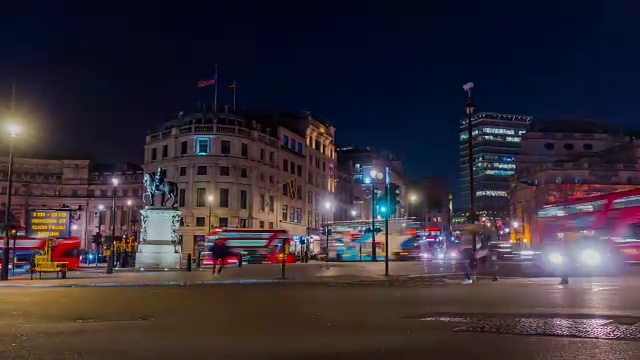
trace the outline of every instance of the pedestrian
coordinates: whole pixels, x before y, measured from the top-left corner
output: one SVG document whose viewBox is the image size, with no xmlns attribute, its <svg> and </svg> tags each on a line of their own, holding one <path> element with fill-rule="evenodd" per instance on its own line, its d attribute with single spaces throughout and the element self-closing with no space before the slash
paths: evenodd
<svg viewBox="0 0 640 360">
<path fill-rule="evenodd" d="M 218 238 L 215 242 L 211 250 L 213 258 L 213 275 L 220 275 L 224 264 L 225 258 L 228 253 L 228 247 L 224 241 Z M 220 263 L 216 274 L 216 265 L 218 264 L 218 260 Z"/>
<path fill-rule="evenodd" d="M 476 251 L 476 262 L 482 264 L 483 270 L 488 271 L 492 276 L 492 281 L 498 281 L 499 279 L 497 272 L 497 265 L 493 261 L 492 256 L 493 256 L 488 246 L 489 245 L 485 245 Z"/>
</svg>

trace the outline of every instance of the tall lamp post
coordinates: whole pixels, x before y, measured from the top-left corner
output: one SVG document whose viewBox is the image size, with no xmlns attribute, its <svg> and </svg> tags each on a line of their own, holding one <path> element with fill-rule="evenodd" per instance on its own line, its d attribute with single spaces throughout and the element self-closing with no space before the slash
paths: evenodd
<svg viewBox="0 0 640 360">
<path fill-rule="evenodd" d="M 14 160 L 13 153 L 14 138 L 17 137 L 20 132 L 20 127 L 14 124 L 10 124 L 8 127 L 8 131 L 10 136 L 9 141 L 9 159 L 8 176 L 7 197 L 4 222 L 5 226 L 3 247 L 3 261 L 0 273 L 0 280 L 8 281 L 9 252 L 10 252 L 9 245 L 9 217 L 11 210 L 12 191 L 13 183 L 13 164 Z"/>
<path fill-rule="evenodd" d="M 374 262 L 377 262 L 377 258 L 376 235 L 375 227 L 376 219 L 375 190 L 375 179 L 382 179 L 383 175 L 382 173 L 377 171 L 374 169 L 370 171 L 371 181 L 371 210 L 372 218 L 371 222 L 372 238 L 372 256 L 371 260 Z"/>
<path fill-rule="evenodd" d="M 211 232 L 212 225 L 211 221 L 212 213 L 212 206 L 214 199 L 213 195 L 209 195 L 208 198 L 209 207 L 208 218 L 208 223 L 207 236 L 209 232 L 210 230 Z"/>
<path fill-rule="evenodd" d="M 467 102 L 465 108 L 467 116 L 468 154 L 469 188 L 470 211 L 469 218 L 470 222 L 475 223 L 476 219 L 475 214 L 474 168 L 473 147 L 473 135 L 472 116 L 475 110 L 475 107 L 472 103 L 472 94 L 471 90 L 475 85 L 471 82 L 464 84 L 463 89 L 467 94 Z M 477 249 L 476 231 L 472 231 L 472 250 L 474 257 Z"/>
<path fill-rule="evenodd" d="M 127 237 L 129 237 L 131 233 L 130 231 L 131 229 L 131 217 L 132 207 L 131 209 L 132 204 L 132 200 L 128 199 L 127 202 L 128 211 L 127 218 Z"/>
<path fill-rule="evenodd" d="M 329 260 L 329 253 L 330 255 L 329 246 L 329 239 L 330 231 L 329 220 L 329 216 L 327 216 L 327 220 L 325 224 L 326 245 L 327 253 L 326 261 L 328 262 Z M 331 201 L 327 201 L 325 204 L 328 214 L 331 214 L 332 205 Z"/>
<path fill-rule="evenodd" d="M 407 214 L 407 218 L 410 218 L 411 216 L 411 211 L 412 209 L 411 205 L 417 202 L 417 196 L 414 194 L 410 194 L 409 197 L 408 207 Z"/>
<path fill-rule="evenodd" d="M 101 234 L 103 217 L 104 205 L 100 204 L 98 207 L 99 211 L 98 216 L 98 230 L 96 238 L 96 270 L 98 267 L 99 263 L 100 251 L 100 247 L 102 243 L 102 232 Z"/>
<path fill-rule="evenodd" d="M 114 265 L 115 258 L 114 249 L 115 242 L 116 214 L 116 204 L 118 179 L 113 177 L 112 181 L 113 185 L 112 208 L 112 223 L 111 240 L 109 246 L 109 254 L 107 268 L 107 274 L 112 274 Z"/>
</svg>

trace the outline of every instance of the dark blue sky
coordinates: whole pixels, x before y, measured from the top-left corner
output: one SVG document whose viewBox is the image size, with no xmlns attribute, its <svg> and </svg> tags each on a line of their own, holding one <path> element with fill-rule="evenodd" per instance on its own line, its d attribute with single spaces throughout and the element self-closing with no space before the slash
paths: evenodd
<svg viewBox="0 0 640 360">
<path fill-rule="evenodd" d="M 0 22 L 0 104 L 8 103 L 11 79 L 18 81 L 18 106 L 24 113 L 33 147 L 52 151 L 90 154 L 103 161 L 140 160 L 146 131 L 182 110 L 194 110 L 198 101 L 211 101 L 212 89 L 198 90 L 195 82 L 209 75 L 217 62 L 221 84 L 238 80 L 238 104 L 244 108 L 309 110 L 322 115 L 336 125 L 339 144 L 366 145 L 401 155 L 411 176 L 444 175 L 454 183 L 457 170 L 457 124 L 464 112 L 465 95 L 461 85 L 474 80 L 477 110 L 525 114 L 539 116 L 577 114 L 594 116 L 612 124 L 636 128 L 640 113 L 637 105 L 640 61 L 638 7 L 631 1 L 536 1 L 526 5 L 518 1 L 442 1 L 440 5 L 388 3 L 381 9 L 367 4 L 322 2 L 322 6 L 260 5 L 255 1 L 222 6 L 193 4 L 180 10 L 180 1 L 165 9 L 151 3 L 102 12 L 102 16 L 56 16 L 62 7 L 40 10 L 41 16 L 3 17 Z M 230 103 L 231 94 L 221 86 L 221 103 Z"/>
</svg>

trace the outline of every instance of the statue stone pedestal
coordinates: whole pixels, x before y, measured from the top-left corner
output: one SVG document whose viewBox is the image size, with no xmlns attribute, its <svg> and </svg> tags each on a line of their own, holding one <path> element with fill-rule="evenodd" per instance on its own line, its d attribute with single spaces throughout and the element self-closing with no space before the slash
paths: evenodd
<svg viewBox="0 0 640 360">
<path fill-rule="evenodd" d="M 181 247 L 179 244 L 179 238 L 178 229 L 180 225 L 181 212 L 173 208 L 164 206 L 155 207 L 153 206 L 148 206 L 141 210 L 141 220 L 140 243 L 137 251 L 135 263 L 135 268 L 142 270 L 154 270 L 176 269 L 180 268 Z"/>
</svg>

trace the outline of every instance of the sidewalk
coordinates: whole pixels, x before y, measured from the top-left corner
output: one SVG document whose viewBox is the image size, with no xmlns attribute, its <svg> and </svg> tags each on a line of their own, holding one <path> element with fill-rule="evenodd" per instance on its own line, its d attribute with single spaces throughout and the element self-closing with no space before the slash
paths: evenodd
<svg viewBox="0 0 640 360">
<path fill-rule="evenodd" d="M 225 267 L 221 276 L 213 276 L 211 266 L 189 272 L 184 270 L 158 271 L 139 271 L 132 269 L 115 269 L 114 274 L 106 274 L 106 268 L 102 266 L 97 269 L 93 267 L 84 267 L 78 270 L 68 271 L 66 279 L 57 279 L 54 274 L 43 274 L 42 280 L 35 278 L 31 281 L 28 274 L 12 277 L 9 281 L 0 283 L 0 287 L 104 287 L 127 286 L 176 286 L 222 284 L 249 284 L 283 282 L 317 282 L 338 281 L 381 280 L 390 279 L 384 276 L 384 263 L 335 263 L 312 262 L 305 264 L 298 263 L 286 265 L 286 277 L 284 281 L 281 277 L 281 266 L 265 264 L 257 265 L 246 265 L 241 268 L 234 266 Z M 410 276 L 417 277 L 441 277 L 458 274 L 453 272 L 425 273 L 423 269 L 419 265 L 404 265 L 395 267 L 391 279 Z"/>
</svg>

